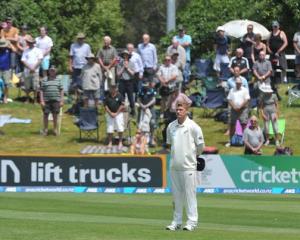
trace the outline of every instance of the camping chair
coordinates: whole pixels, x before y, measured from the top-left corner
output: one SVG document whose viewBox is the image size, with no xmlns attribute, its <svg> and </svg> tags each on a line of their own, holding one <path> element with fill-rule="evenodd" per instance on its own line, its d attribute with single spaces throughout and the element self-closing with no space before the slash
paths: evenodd
<svg viewBox="0 0 300 240">
<path fill-rule="evenodd" d="M 226 105 L 226 101 L 225 92 L 223 88 L 218 88 L 214 89 L 208 89 L 204 98 L 201 106 L 204 108 L 204 116 L 209 116 L 208 112 L 207 110 L 211 109 L 216 110 L 221 108 L 225 108 L 227 104 Z"/>
<path fill-rule="evenodd" d="M 213 68 L 213 62 L 209 59 L 196 59 L 195 62 L 195 76 L 196 80 L 198 79 L 202 79 L 202 80 L 209 76 L 212 72 Z"/>
<path fill-rule="evenodd" d="M 79 116 L 79 120 L 75 123 L 78 126 L 79 130 L 79 141 L 83 140 L 84 139 L 91 140 L 96 139 L 94 140 L 99 141 L 99 128 L 98 117 L 98 113 L 96 108 L 80 108 Z"/>
<path fill-rule="evenodd" d="M 288 89 L 288 104 L 286 105 L 291 106 L 292 103 L 300 99 L 300 85 L 297 85 L 293 86 L 294 87 Z"/>
<path fill-rule="evenodd" d="M 231 73 L 228 66 L 230 65 L 227 63 L 221 63 L 220 66 L 220 75 L 219 80 L 223 81 L 227 81 L 231 76 Z"/>
<path fill-rule="evenodd" d="M 286 122 L 285 119 L 280 119 L 276 120 L 278 121 L 278 131 L 281 136 L 281 141 L 280 139 L 281 144 L 283 144 L 285 133 L 285 126 Z M 275 138 L 275 133 L 274 133 L 271 121 L 270 120 L 269 127 L 269 136 Z"/>
</svg>

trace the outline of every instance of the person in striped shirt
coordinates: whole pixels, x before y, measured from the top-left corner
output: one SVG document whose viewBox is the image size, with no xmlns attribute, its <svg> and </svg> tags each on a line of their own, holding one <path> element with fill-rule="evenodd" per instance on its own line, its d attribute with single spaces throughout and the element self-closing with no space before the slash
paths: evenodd
<svg viewBox="0 0 300 240">
<path fill-rule="evenodd" d="M 51 66 L 49 69 L 49 76 L 43 80 L 41 84 L 40 95 L 40 102 L 43 112 L 43 120 L 44 126 L 42 134 L 46 136 L 47 134 L 48 136 L 48 117 L 51 112 L 53 116 L 53 129 L 54 135 L 58 136 L 58 132 L 57 117 L 59 113 L 60 109 L 63 105 L 64 97 L 63 87 L 61 82 L 56 76 L 56 70 L 55 66 Z"/>
</svg>

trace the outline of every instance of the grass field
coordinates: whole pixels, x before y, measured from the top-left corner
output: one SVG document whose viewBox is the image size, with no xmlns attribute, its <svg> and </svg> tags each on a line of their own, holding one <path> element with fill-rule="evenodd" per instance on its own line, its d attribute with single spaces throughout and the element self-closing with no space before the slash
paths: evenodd
<svg viewBox="0 0 300 240">
<path fill-rule="evenodd" d="M 139 195 L 95 194 L 53 193 L 6 193 L 0 195 L 0 240 L 52 240 L 56 239 L 67 240 L 114 240 L 119 239 L 126 240 L 141 239 L 145 240 L 162 239 L 186 239 L 233 240 L 237 239 L 246 240 L 286 239 L 293 240 L 299 239 L 300 233 L 300 196 L 294 195 L 208 195 L 202 194 L 198 196 L 200 220 L 199 228 L 194 232 L 187 232 L 183 231 L 171 232 L 164 230 L 165 226 L 170 223 L 172 216 L 172 195 Z"/>
<path fill-rule="evenodd" d="M 0 104 L 0 114 L 10 114 L 14 117 L 21 118 L 28 118 L 32 119 L 32 124 L 6 124 L 1 130 L 5 132 L 5 136 L 0 136 L 1 145 L 0 152 L 5 153 L 22 153 L 26 154 L 33 153 L 45 153 L 49 154 L 53 153 L 78 154 L 85 146 L 96 144 L 89 142 L 78 142 L 79 133 L 77 128 L 73 123 L 73 117 L 64 113 L 62 124 L 62 132 L 61 136 L 57 137 L 52 136 L 44 137 L 39 134 L 41 127 L 41 109 L 39 105 L 24 104 L 20 102 L 14 102 L 6 105 Z M 228 140 L 228 137 L 223 135 L 226 129 L 226 124 L 214 121 L 212 118 L 204 118 L 202 109 L 196 108 L 192 108 L 194 119 L 203 129 L 206 145 L 211 146 L 216 146 L 221 154 L 243 154 L 243 147 L 233 147 L 229 148 L 223 147 Z M 291 147 L 294 151 L 294 155 L 300 155 L 300 150 L 299 140 L 300 126 L 299 121 L 300 111 L 299 104 L 289 108 L 286 107 L 287 101 L 287 96 L 285 95 L 288 85 L 284 84 L 279 88 L 283 99 L 280 103 L 280 117 L 286 119 L 286 135 L 284 145 Z M 100 116 L 100 121 L 101 131 L 100 130 L 101 145 L 106 137 L 104 114 L 102 108 Z M 273 155 L 275 148 L 274 144 L 263 148 L 264 155 Z M 161 134 L 162 126 L 157 131 L 158 143 L 161 143 Z M 12 89 L 11 98 L 17 97 L 17 89 Z M 153 152 L 162 148 L 158 145 L 156 149 L 151 149 Z M 132 124 L 133 132 L 135 132 L 136 125 Z M 70 105 L 66 105 L 63 110 L 67 110 Z"/>
</svg>

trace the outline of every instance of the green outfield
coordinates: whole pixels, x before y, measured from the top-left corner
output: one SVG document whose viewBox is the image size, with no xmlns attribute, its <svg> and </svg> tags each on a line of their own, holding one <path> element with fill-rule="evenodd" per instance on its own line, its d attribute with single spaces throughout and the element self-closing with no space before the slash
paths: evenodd
<svg viewBox="0 0 300 240">
<path fill-rule="evenodd" d="M 172 198 L 170 194 L 160 195 L 151 194 L 145 195 L 91 194 L 57 193 L 1 193 L 0 198 L 0 240 L 7 240 L 49 240 L 59 239 L 66 240 L 103 240 L 162 239 L 215 239 L 229 240 L 239 239 L 243 240 L 252 239 L 258 240 L 275 239 L 299 239 L 300 231 L 300 196 L 296 195 L 212 195 L 200 194 L 198 198 L 200 218 L 199 228 L 194 232 L 187 232 L 183 231 L 171 232 L 164 230 L 164 226 L 170 223 L 172 216 Z"/>
</svg>

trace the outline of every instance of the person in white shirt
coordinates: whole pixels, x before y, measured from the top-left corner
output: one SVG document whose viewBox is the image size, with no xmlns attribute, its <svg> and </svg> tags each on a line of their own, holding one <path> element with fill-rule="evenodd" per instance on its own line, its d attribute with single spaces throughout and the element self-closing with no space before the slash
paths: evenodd
<svg viewBox="0 0 300 240">
<path fill-rule="evenodd" d="M 201 154 L 204 147 L 204 140 L 201 127 L 188 117 L 188 104 L 182 100 L 177 103 L 176 110 L 177 120 L 170 123 L 167 129 L 167 144 L 171 146 L 171 152 L 170 171 L 171 183 L 174 205 L 173 222 L 165 228 L 168 230 L 173 231 L 181 229 L 183 214 L 183 209 L 185 205 L 187 217 L 187 221 L 183 230 L 192 231 L 197 227 L 198 221 L 197 201 L 196 194 L 197 183 L 196 179 L 197 167 L 197 155 Z"/>
<path fill-rule="evenodd" d="M 35 40 L 30 36 L 29 35 L 26 39 L 27 45 L 28 43 L 28 48 L 23 52 L 21 60 L 24 65 L 25 89 L 27 100 L 28 103 L 29 101 L 29 95 L 32 90 L 34 93 L 34 99 L 33 104 L 37 99 L 37 94 L 39 86 L 39 68 L 41 63 L 43 59 L 43 54 L 41 50 L 34 46 L 35 42 Z"/>
<path fill-rule="evenodd" d="M 236 86 L 230 90 L 230 91 L 227 98 L 229 106 L 230 106 L 230 134 L 230 141 L 235 132 L 236 121 L 239 120 L 241 124 L 243 130 L 245 129 L 247 124 L 249 111 L 248 104 L 250 99 L 249 90 L 242 86 L 242 82 L 241 78 L 236 78 Z M 229 147 L 230 146 L 230 142 L 224 146 Z"/>
<path fill-rule="evenodd" d="M 51 38 L 47 35 L 47 29 L 45 26 L 41 26 L 43 27 L 40 27 L 40 36 L 35 39 L 36 43 L 36 47 L 40 49 L 42 51 L 43 55 L 43 60 L 40 67 L 43 75 L 43 77 L 45 77 L 47 76 L 47 72 L 49 68 L 50 64 L 50 53 L 53 46 L 53 42 Z"/>
</svg>

